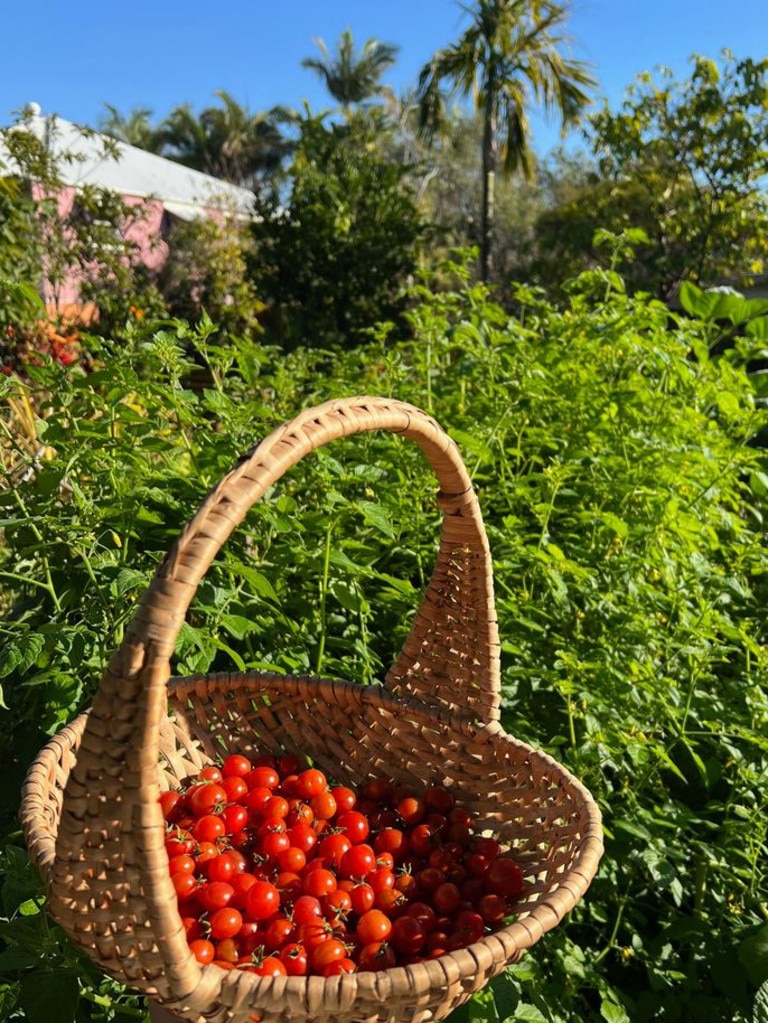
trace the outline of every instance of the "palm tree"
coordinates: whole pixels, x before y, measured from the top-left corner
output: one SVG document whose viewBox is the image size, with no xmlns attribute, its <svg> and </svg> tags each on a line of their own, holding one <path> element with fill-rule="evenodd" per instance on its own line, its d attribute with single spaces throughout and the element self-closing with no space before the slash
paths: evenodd
<svg viewBox="0 0 768 1023">
<path fill-rule="evenodd" d="M 174 108 L 158 130 L 163 154 L 188 166 L 236 184 L 253 187 L 262 176 L 273 173 L 278 169 L 293 144 L 281 134 L 279 124 L 290 119 L 291 113 L 278 106 L 267 112 L 252 113 L 224 90 L 214 93 L 222 105 L 204 108 L 198 116 L 187 103 Z"/>
<path fill-rule="evenodd" d="M 445 117 L 445 96 L 440 86 L 448 81 L 461 96 L 474 95 L 476 107 L 483 117 L 482 165 L 483 183 L 481 226 L 481 280 L 490 279 L 495 177 L 501 143 L 502 168 L 507 175 L 520 170 L 529 181 L 533 175 L 527 112 L 531 97 L 543 105 L 547 113 L 558 113 L 563 130 L 575 123 L 590 100 L 587 90 L 596 84 L 585 63 L 563 56 L 561 51 L 571 40 L 560 31 L 570 12 L 570 0 L 477 0 L 473 7 L 463 7 L 473 20 L 458 41 L 437 53 L 421 71 L 418 90 L 421 123 L 428 135 L 435 132 Z"/>
<path fill-rule="evenodd" d="M 364 44 L 361 51 L 356 50 L 351 32 L 348 28 L 342 33 L 337 46 L 337 53 L 333 56 L 322 39 L 314 40 L 322 54 L 322 58 L 306 58 L 300 63 L 318 74 L 332 98 L 348 113 L 352 105 L 362 103 L 382 94 L 384 90 L 380 83 L 381 75 L 395 62 L 399 47 L 370 38 Z"/>
<path fill-rule="evenodd" d="M 142 107 L 135 107 L 126 115 L 121 114 L 115 106 L 105 103 L 106 113 L 99 119 L 99 130 L 117 140 L 151 152 L 158 152 L 162 144 L 159 138 L 157 129 L 151 122 L 153 112 L 150 108 Z"/>
</svg>

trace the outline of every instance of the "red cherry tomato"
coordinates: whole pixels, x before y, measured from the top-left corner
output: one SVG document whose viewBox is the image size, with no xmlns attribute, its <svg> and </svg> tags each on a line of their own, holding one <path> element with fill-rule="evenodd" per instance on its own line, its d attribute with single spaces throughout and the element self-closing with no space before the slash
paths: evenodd
<svg viewBox="0 0 768 1023">
<path fill-rule="evenodd" d="M 485 879 L 489 891 L 510 898 L 514 898 L 521 894 L 524 884 L 522 870 L 516 862 L 508 857 L 500 856 L 491 863 Z"/>
<path fill-rule="evenodd" d="M 396 950 L 406 955 L 416 955 L 422 951 L 427 937 L 426 932 L 421 922 L 415 917 L 404 914 L 396 919 L 392 924 L 391 943 Z"/>
<path fill-rule="evenodd" d="M 279 909 L 280 901 L 280 894 L 278 889 L 268 881 L 257 881 L 246 892 L 244 900 L 245 910 L 248 917 L 254 920 L 266 920 Z"/>
<path fill-rule="evenodd" d="M 194 939 L 190 944 L 190 948 L 196 960 L 202 964 L 212 963 L 215 956 L 215 949 L 213 943 L 205 939 Z"/>
<path fill-rule="evenodd" d="M 193 837 L 200 842 L 208 842 L 212 843 L 226 834 L 226 827 L 224 821 L 219 815 L 211 814 L 206 814 L 197 820 L 192 830 Z"/>
<path fill-rule="evenodd" d="M 357 796 L 353 789 L 345 786 L 336 786 L 331 789 L 331 793 L 336 801 L 337 807 L 337 812 L 341 812 L 351 810 L 354 808 L 357 801 Z"/>
<path fill-rule="evenodd" d="M 185 802 L 195 817 L 201 818 L 206 815 L 218 812 L 227 802 L 227 794 L 223 785 L 212 782 L 197 784 L 188 790 L 185 797 Z"/>
<path fill-rule="evenodd" d="M 357 939 L 364 945 L 385 941 L 390 936 L 392 929 L 392 922 L 386 914 L 375 908 L 366 912 L 359 918 L 356 930 Z"/>
<path fill-rule="evenodd" d="M 234 937 L 240 930 L 243 922 L 243 918 L 241 914 L 237 909 L 230 907 L 225 907 L 214 912 L 211 916 L 209 922 L 211 938 L 215 941 Z"/>
<path fill-rule="evenodd" d="M 287 976 L 306 976 L 309 966 L 309 959 L 306 948 L 302 945 L 294 942 L 283 946 L 280 950 L 279 956 L 285 967 Z"/>
<path fill-rule="evenodd" d="M 244 778 L 252 769 L 252 764 L 248 758 L 239 754 L 231 754 L 224 760 L 221 770 L 224 778 L 233 777 Z"/>
<path fill-rule="evenodd" d="M 306 799 L 311 799 L 323 792 L 328 788 L 327 779 L 324 773 L 318 769 L 310 768 L 298 774 L 295 783 L 296 794 L 301 798 Z"/>
<path fill-rule="evenodd" d="M 393 947 L 386 942 L 378 941 L 366 945 L 361 948 L 357 958 L 357 967 L 359 971 L 379 971 L 391 968 L 396 965 L 396 957 Z"/>
</svg>

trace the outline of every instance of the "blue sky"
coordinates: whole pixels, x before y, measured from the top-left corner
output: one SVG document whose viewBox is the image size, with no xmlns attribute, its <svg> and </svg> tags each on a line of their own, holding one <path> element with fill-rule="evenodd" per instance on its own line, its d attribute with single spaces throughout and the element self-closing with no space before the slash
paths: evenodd
<svg viewBox="0 0 768 1023">
<path fill-rule="evenodd" d="M 359 43 L 371 36 L 400 45 L 400 58 L 385 80 L 399 91 L 414 83 L 420 68 L 436 49 L 457 37 L 467 20 L 455 0 L 244 0 L 220 0 L 219 4 L 197 0 L 135 0 L 129 5 L 107 0 L 41 0 L 31 8 L 14 0 L 3 9 L 4 46 L 0 67 L 0 124 L 8 123 L 14 110 L 33 101 L 69 120 L 94 126 L 108 101 L 126 113 L 134 106 L 148 106 L 161 118 L 176 104 L 188 101 L 197 109 L 214 102 L 213 91 L 224 88 L 255 111 L 280 103 L 298 108 L 306 98 L 314 110 L 328 105 L 315 75 L 300 66 L 301 58 L 317 53 L 312 39 L 322 37 L 331 47 L 348 26 Z M 635 75 L 664 63 L 680 77 L 686 76 L 692 52 L 714 57 L 726 46 L 738 56 L 762 57 L 768 50 L 768 1 L 754 0 L 575 0 L 570 27 L 575 40 L 573 55 L 593 63 L 600 94 L 616 106 Z M 556 128 L 534 120 L 535 146 L 542 152 L 558 141 Z"/>
</svg>

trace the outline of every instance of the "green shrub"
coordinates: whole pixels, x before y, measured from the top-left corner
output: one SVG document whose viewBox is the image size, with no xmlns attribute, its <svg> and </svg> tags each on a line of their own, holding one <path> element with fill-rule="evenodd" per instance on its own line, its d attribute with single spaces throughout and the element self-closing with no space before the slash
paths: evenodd
<svg viewBox="0 0 768 1023">
<path fill-rule="evenodd" d="M 344 354 L 297 349 L 289 357 L 253 342 L 216 346 L 182 324 L 152 337 L 135 332 L 118 346 L 93 340 L 94 372 L 43 363 L 28 383 L 0 380 L 6 399 L 24 388 L 37 407 L 42 456 L 13 447 L 15 403 L 4 406 L 6 483 L 0 494 L 4 620 L 0 626 L 5 792 L 16 792 L 25 764 L 50 733 L 88 703 L 107 656 L 155 565 L 204 494 L 257 438 L 301 408 L 339 394 L 389 393 L 428 408 L 457 440 L 476 483 L 493 550 L 503 661 L 504 724 L 521 739 L 550 751 L 590 787 L 605 813 L 606 853 L 598 878 L 574 914 L 457 1015 L 457 1019 L 568 1021 L 746 1020 L 756 991 L 765 978 L 767 706 L 763 608 L 766 596 L 765 505 L 768 483 L 762 452 L 750 443 L 765 422 L 744 369 L 745 351 L 713 361 L 704 324 L 675 319 L 661 303 L 625 296 L 617 277 L 599 272 L 572 283 L 569 309 L 556 311 L 531 290 L 519 290 L 520 316 L 511 320 L 479 286 L 434 292 L 428 279 L 411 291 L 410 342 L 389 342 L 383 326 L 364 349 Z M 175 667 L 179 673 L 247 667 L 316 671 L 371 682 L 392 662 L 431 568 L 437 533 L 433 481 L 418 451 L 389 437 L 369 435 L 335 444 L 297 466 L 248 517 L 202 585 L 179 641 Z M 70 951 L 49 962 L 31 955 L 45 928 L 33 882 L 20 859 L 10 799 L 6 826 L 10 887 L 3 887 L 0 970 L 8 1019 L 35 1018 L 29 1000 L 35 979 L 50 969 L 77 971 Z M 127 1018 L 139 1004 L 108 986 L 95 993 L 93 972 L 78 975 L 79 1020 Z M 184 386 L 192 350 L 209 363 L 212 387 L 199 393 Z"/>
</svg>

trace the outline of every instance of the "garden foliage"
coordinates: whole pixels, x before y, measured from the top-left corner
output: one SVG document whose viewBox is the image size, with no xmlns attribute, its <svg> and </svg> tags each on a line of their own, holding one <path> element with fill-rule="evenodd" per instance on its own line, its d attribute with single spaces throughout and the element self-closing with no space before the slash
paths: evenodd
<svg viewBox="0 0 768 1023">
<path fill-rule="evenodd" d="M 518 289 L 519 316 L 513 319 L 451 265 L 456 290 L 440 292 L 427 277 L 409 292 L 409 340 L 392 341 L 383 325 L 362 350 L 279 352 L 254 341 L 212 345 L 209 322 L 194 330 L 179 321 L 156 331 L 134 324 L 120 344 L 87 338 L 91 370 L 44 361 L 29 367 L 29 380 L 2 378 L 1 599 L 3 878 L 0 894 L 0 1018 L 63 1022 L 143 1019 L 141 1001 L 97 977 L 45 918 L 43 893 L 23 854 L 14 814 L 24 768 L 46 738 L 85 706 L 153 569 L 208 490 L 258 438 L 302 408 L 337 395 L 377 393 L 409 400 L 432 412 L 459 444 L 476 485 L 492 547 L 503 659 L 503 722 L 510 732 L 557 757 L 592 789 L 605 815 L 606 852 L 598 877 L 575 913 L 457 1015 L 457 1020 L 542 1020 L 548 1023 L 745 1021 L 768 972 L 768 883 L 765 876 L 768 695 L 764 616 L 768 561 L 764 539 L 768 473 L 755 439 L 766 421 L 748 372 L 759 338 L 737 339 L 724 356 L 712 358 L 717 324 L 673 316 L 662 303 L 625 295 L 620 277 L 596 271 L 570 283 L 568 308 L 556 310 L 531 289 Z M 337 443 L 302 461 L 250 514 L 204 582 L 180 636 L 174 668 L 179 673 L 250 667 L 338 675 L 367 684 L 381 678 L 404 638 L 434 558 L 438 524 L 433 479 L 418 450 L 389 436 L 367 435 Z M 187 385 L 193 357 L 209 365 L 209 387 L 201 392 Z"/>
</svg>

